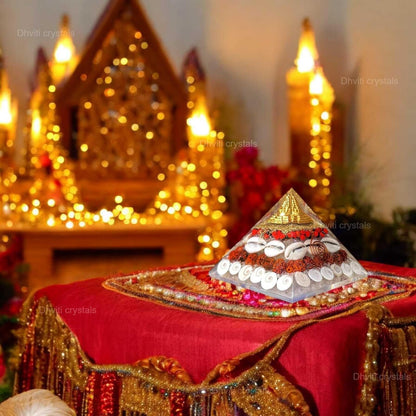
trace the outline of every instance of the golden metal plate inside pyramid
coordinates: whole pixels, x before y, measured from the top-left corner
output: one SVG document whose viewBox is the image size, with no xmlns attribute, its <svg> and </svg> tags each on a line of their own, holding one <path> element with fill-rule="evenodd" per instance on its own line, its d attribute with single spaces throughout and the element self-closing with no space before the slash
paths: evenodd
<svg viewBox="0 0 416 416">
<path fill-rule="evenodd" d="M 211 277 L 273 297 L 290 302 L 295 302 L 322 293 L 367 277 L 367 272 L 295 191 L 291 188 L 271 209 L 209 272 Z"/>
</svg>

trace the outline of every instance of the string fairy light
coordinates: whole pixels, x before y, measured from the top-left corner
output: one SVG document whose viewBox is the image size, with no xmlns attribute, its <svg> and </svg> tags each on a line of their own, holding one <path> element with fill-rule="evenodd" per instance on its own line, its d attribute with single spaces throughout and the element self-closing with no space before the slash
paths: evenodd
<svg viewBox="0 0 416 416">
<path fill-rule="evenodd" d="M 146 157 L 145 164 L 151 164 L 153 170 L 159 169 L 156 178 L 165 185 L 158 193 L 151 206 L 145 212 L 136 212 L 133 207 L 125 205 L 123 195 L 115 195 L 113 204 L 91 212 L 82 200 L 76 181 L 74 164 L 61 144 L 62 133 L 56 113 L 55 96 L 59 79 L 56 75 L 56 55 L 52 65 L 44 64 L 40 66 L 38 74 L 38 85 L 31 99 L 28 128 L 29 144 L 27 172 L 32 181 L 25 192 L 19 192 L 12 186 L 18 177 L 14 174 L 6 182 L 10 185 L 1 197 L 0 225 L 4 226 L 27 225 L 37 227 L 64 227 L 68 229 L 120 224 L 138 225 L 201 221 L 203 230 L 197 239 L 200 244 L 199 260 L 210 260 L 221 256 L 225 252 L 227 232 L 224 226 L 224 216 L 226 200 L 223 190 L 225 182 L 223 159 L 223 147 L 224 133 L 211 128 L 205 97 L 204 79 L 199 79 L 193 67 L 189 67 L 186 79 L 190 115 L 187 121 L 189 142 L 185 153 L 181 153 L 176 161 L 168 163 L 163 143 L 170 121 L 170 103 L 159 92 L 158 82 L 159 74 L 134 61 L 134 55 L 113 58 L 113 66 L 104 67 L 104 74 L 97 74 L 96 82 L 106 99 L 116 99 L 118 93 L 112 86 L 120 67 L 132 71 L 131 62 L 138 67 L 136 78 L 149 80 L 153 98 L 150 100 L 154 115 L 151 126 L 130 117 L 124 105 L 119 107 L 115 118 L 107 110 L 98 116 L 105 122 L 100 124 L 99 136 L 111 135 L 115 120 L 123 128 L 143 136 L 146 146 L 151 146 L 152 156 Z M 91 165 L 90 161 L 99 160 L 96 154 L 92 154 L 98 147 L 88 139 L 88 116 L 99 109 L 99 103 L 91 98 L 82 100 L 79 107 L 80 133 L 80 168 Z M 134 39 L 128 48 L 132 55 L 148 48 L 149 44 L 144 41 L 140 32 L 134 31 Z M 124 151 L 127 167 L 137 151 L 133 142 Z M 126 92 L 136 97 L 140 83 L 131 83 Z M 112 169 L 114 165 L 112 160 L 101 159 L 101 169 Z"/>
</svg>

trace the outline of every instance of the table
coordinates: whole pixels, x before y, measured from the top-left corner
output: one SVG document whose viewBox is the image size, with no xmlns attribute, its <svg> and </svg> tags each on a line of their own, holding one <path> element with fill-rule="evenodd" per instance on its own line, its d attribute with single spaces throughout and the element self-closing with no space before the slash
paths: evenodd
<svg viewBox="0 0 416 416">
<path fill-rule="evenodd" d="M 416 296 L 408 296 L 389 301 L 382 306 L 375 301 L 365 308 L 353 308 L 328 318 L 300 321 L 252 321 L 171 307 L 109 291 L 102 287 L 103 279 L 92 279 L 67 285 L 56 285 L 38 291 L 27 305 L 24 325 L 20 337 L 22 354 L 16 380 L 16 393 L 35 387 L 51 388 L 75 408 L 80 416 L 121 414 L 130 416 L 145 414 L 149 416 L 166 414 L 219 415 L 239 414 L 237 407 L 249 415 L 334 415 L 371 414 L 374 406 L 380 414 L 405 415 L 416 411 L 416 399 L 413 394 L 416 378 L 414 359 L 416 352 Z M 364 263 L 365 267 L 416 278 L 416 270 Z M 261 411 L 255 409 L 261 403 Z"/>
<path fill-rule="evenodd" d="M 199 222 L 192 223 L 173 223 L 157 225 L 152 224 L 128 225 L 115 225 L 111 226 L 99 225 L 91 227 L 69 229 L 64 226 L 44 227 L 16 226 L 18 227 L 0 229 L 0 232 L 11 232 L 21 236 L 23 249 L 23 261 L 30 266 L 28 280 L 29 287 L 41 287 L 43 279 L 50 279 L 53 275 L 54 268 L 53 257 L 55 250 L 87 249 L 124 249 L 147 248 L 159 248 L 163 250 L 162 265 L 187 263 L 195 260 L 198 249 L 197 236 L 203 225 Z"/>
</svg>

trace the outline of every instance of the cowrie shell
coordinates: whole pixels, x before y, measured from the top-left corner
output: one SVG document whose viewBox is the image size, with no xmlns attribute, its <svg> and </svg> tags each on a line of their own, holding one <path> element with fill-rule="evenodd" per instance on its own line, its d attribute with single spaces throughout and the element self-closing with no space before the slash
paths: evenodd
<svg viewBox="0 0 416 416">
<path fill-rule="evenodd" d="M 365 271 L 361 265 L 358 262 L 354 261 L 352 263 L 351 261 L 351 266 L 354 273 L 358 275 L 365 275 Z"/>
<path fill-rule="evenodd" d="M 293 279 L 291 275 L 285 274 L 286 275 L 282 275 L 277 281 L 276 286 L 279 291 L 285 291 L 288 289 L 289 289 L 293 282 Z"/>
<path fill-rule="evenodd" d="M 244 265 L 239 272 L 238 275 L 239 280 L 244 281 L 248 280 L 253 270 L 253 267 L 250 265 Z"/>
<path fill-rule="evenodd" d="M 285 258 L 289 260 L 296 260 L 300 259 L 304 257 L 307 251 L 307 250 L 303 243 L 301 242 L 295 242 L 286 247 L 285 252 Z"/>
<path fill-rule="evenodd" d="M 323 277 L 327 280 L 333 280 L 334 278 L 334 272 L 329 267 L 325 266 L 321 268 L 321 273 Z"/>
<path fill-rule="evenodd" d="M 321 239 L 321 241 L 325 246 L 330 253 L 334 253 L 340 250 L 340 243 L 335 239 L 331 237 L 325 237 Z"/>
<path fill-rule="evenodd" d="M 256 267 L 251 274 L 250 279 L 252 283 L 259 283 L 263 277 L 266 272 L 264 268 L 260 266 L 261 267 Z"/>
<path fill-rule="evenodd" d="M 261 287 L 266 290 L 270 290 L 271 289 L 276 285 L 277 281 L 277 274 L 273 272 L 268 272 L 262 277 L 261 282 Z"/>
<path fill-rule="evenodd" d="M 340 277 L 343 273 L 341 266 L 340 266 L 336 264 L 332 264 L 331 267 L 332 271 L 334 272 L 335 276 Z"/>
<path fill-rule="evenodd" d="M 250 238 L 249 238 L 245 245 L 245 250 L 249 253 L 256 253 L 260 251 L 265 247 L 266 243 L 266 241 L 259 237 L 255 236 Z"/>
<path fill-rule="evenodd" d="M 311 282 L 307 274 L 297 271 L 299 272 L 295 272 L 295 279 L 299 286 L 306 287 L 310 286 L 310 282 Z"/>
<path fill-rule="evenodd" d="M 285 250 L 285 246 L 282 241 L 277 240 L 273 240 L 269 242 L 265 245 L 264 251 L 265 255 L 269 257 L 274 257 L 284 252 Z"/>
<path fill-rule="evenodd" d="M 217 270 L 218 274 L 222 276 L 226 274 L 229 269 L 230 265 L 230 261 L 227 259 L 223 259 L 218 263 L 217 268 Z"/>
<path fill-rule="evenodd" d="M 241 263 L 237 261 L 236 262 L 232 262 L 229 268 L 229 273 L 233 275 L 234 275 L 238 274 L 241 269 Z"/>
<path fill-rule="evenodd" d="M 353 273 L 353 271 L 349 263 L 344 262 L 341 266 L 343 272 L 346 276 L 351 277 Z"/>
<path fill-rule="evenodd" d="M 318 282 L 322 281 L 322 277 L 321 272 L 317 269 L 312 269 L 308 271 L 308 275 L 313 281 Z"/>
<path fill-rule="evenodd" d="M 311 251 L 311 246 L 312 240 L 310 239 L 306 239 L 303 243 L 309 253 L 312 254 Z"/>
</svg>

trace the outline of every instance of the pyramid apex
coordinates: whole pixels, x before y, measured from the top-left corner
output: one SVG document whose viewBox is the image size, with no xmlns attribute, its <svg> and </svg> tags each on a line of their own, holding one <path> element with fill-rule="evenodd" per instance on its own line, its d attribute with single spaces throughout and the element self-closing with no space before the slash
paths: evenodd
<svg viewBox="0 0 416 416">
<path fill-rule="evenodd" d="M 304 211 L 300 206 L 299 202 L 302 202 L 299 196 L 292 187 L 282 198 L 282 203 L 280 209 L 274 214 L 269 218 L 268 222 L 275 224 L 300 224 L 313 224 L 313 219 L 307 214 Z"/>
</svg>

